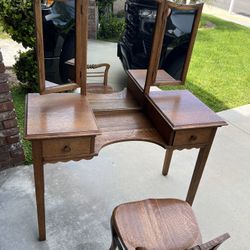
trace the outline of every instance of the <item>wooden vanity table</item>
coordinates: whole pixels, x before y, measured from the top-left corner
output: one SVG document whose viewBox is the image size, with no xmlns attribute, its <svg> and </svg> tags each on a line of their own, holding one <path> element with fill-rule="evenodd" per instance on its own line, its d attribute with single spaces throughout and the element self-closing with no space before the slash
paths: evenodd
<svg viewBox="0 0 250 250">
<path fill-rule="evenodd" d="M 148 70 L 128 70 L 129 79 L 127 89 L 119 92 L 101 94 L 87 93 L 86 80 L 86 70 L 87 66 L 86 51 L 86 33 L 80 38 L 76 40 L 77 54 L 82 58 L 76 57 L 75 77 L 76 83 L 58 87 L 54 86 L 46 88 L 44 74 L 44 60 L 40 8 L 40 0 L 35 0 L 37 35 L 37 50 L 39 61 L 40 86 L 41 94 L 28 94 L 26 100 L 26 114 L 25 139 L 30 140 L 32 144 L 36 196 L 39 233 L 39 240 L 46 240 L 44 192 L 44 163 L 73 160 L 90 159 L 98 154 L 103 147 L 112 143 L 137 140 L 147 141 L 155 143 L 166 149 L 166 153 L 162 174 L 167 176 L 173 151 L 178 150 L 194 148 L 200 149 L 186 198 L 187 203 L 192 204 L 204 169 L 205 165 L 217 128 L 226 124 L 223 120 L 187 90 L 163 91 L 154 91 L 149 88 L 164 81 L 173 80 L 157 68 L 157 60 L 158 52 L 153 53 Z M 88 0 L 78 0 L 76 5 L 77 13 L 76 23 L 77 29 L 86 32 L 87 22 L 87 6 Z M 169 12 L 165 10 L 176 5 L 160 0 L 157 20 L 158 24 L 165 20 L 159 15 Z M 77 86 L 81 88 L 81 94 L 73 93 L 55 93 L 66 90 L 73 89 Z M 156 48 L 157 39 L 155 37 L 152 49 Z M 79 47 L 79 43 L 85 45 Z"/>
<path fill-rule="evenodd" d="M 97 156 L 101 148 L 114 142 L 138 140 L 149 141 L 166 148 L 166 154 L 163 166 L 163 175 L 167 175 L 173 151 L 183 149 L 200 148 L 200 150 L 189 187 L 186 199 L 187 203 L 192 204 L 204 169 L 217 127 L 225 125 L 224 121 L 195 97 L 187 91 L 152 91 L 147 98 L 147 104 L 144 111 L 127 92 L 101 95 L 96 96 L 92 94 L 86 97 L 78 94 L 70 93 L 65 94 L 59 93 L 46 95 L 28 94 L 26 104 L 27 114 L 25 139 L 32 141 L 32 147 L 39 230 L 39 240 L 45 240 L 45 217 L 44 194 L 44 163 L 52 162 L 87 159 Z"/>
</svg>

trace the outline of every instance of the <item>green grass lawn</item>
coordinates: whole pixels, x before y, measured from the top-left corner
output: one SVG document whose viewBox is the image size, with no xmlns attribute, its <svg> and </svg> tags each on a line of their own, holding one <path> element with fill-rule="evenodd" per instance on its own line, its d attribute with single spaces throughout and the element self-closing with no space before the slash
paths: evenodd
<svg viewBox="0 0 250 250">
<path fill-rule="evenodd" d="M 239 25 L 221 20 L 205 14 L 202 18 L 202 24 L 204 24 L 208 21 L 213 23 L 216 27 L 209 29 L 203 28 L 199 29 L 196 40 L 190 65 L 186 84 L 183 88 L 187 88 L 192 92 L 211 108 L 216 112 L 250 103 L 250 29 Z"/>
<path fill-rule="evenodd" d="M 26 91 L 19 86 L 13 86 L 11 90 L 16 113 L 18 122 L 18 124 L 22 140 L 22 143 L 25 155 L 25 164 L 31 164 L 32 162 L 31 143 L 28 141 L 23 139 L 24 131 L 24 127 L 25 111 L 24 113 L 25 105 L 25 99 Z"/>
<path fill-rule="evenodd" d="M 239 106 L 250 103 L 250 29 L 206 15 L 202 17 L 202 25 L 208 21 L 212 22 L 216 27 L 211 29 L 201 28 L 198 32 L 187 79 L 186 85 L 181 87 L 189 89 L 206 104 L 215 111 L 219 111 Z M 13 87 L 12 92 L 21 134 L 23 134 L 25 92 L 19 87 Z M 31 146 L 29 142 L 23 141 L 27 165 L 32 162 L 31 151 Z"/>
</svg>

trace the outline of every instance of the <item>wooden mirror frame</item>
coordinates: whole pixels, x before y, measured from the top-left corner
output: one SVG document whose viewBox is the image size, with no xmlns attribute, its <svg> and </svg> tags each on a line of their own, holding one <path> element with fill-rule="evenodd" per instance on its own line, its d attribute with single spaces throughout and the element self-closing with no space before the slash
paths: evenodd
<svg viewBox="0 0 250 250">
<path fill-rule="evenodd" d="M 190 5 L 178 4 L 164 0 L 157 0 L 158 5 L 153 40 L 150 58 L 148 69 L 147 68 L 146 80 L 144 88 L 144 93 L 148 95 L 151 86 L 160 86 L 177 85 L 184 84 L 187 74 L 188 69 L 197 32 L 203 6 L 203 3 Z M 187 10 L 195 10 L 196 12 L 192 29 L 188 48 L 180 80 L 176 80 L 171 76 L 166 73 L 166 77 L 165 81 L 157 82 L 157 76 L 163 43 L 164 36 L 170 9 Z"/>
<path fill-rule="evenodd" d="M 45 94 L 61 92 L 75 89 L 81 87 L 81 94 L 86 95 L 86 84 L 87 62 L 87 45 L 88 31 L 83 27 L 87 27 L 88 17 L 88 9 L 84 6 L 88 6 L 88 0 L 75 0 L 76 16 L 76 43 L 75 50 L 76 59 L 75 57 L 76 67 L 76 79 L 75 83 L 71 83 L 59 85 L 52 83 L 53 84 L 46 83 L 45 76 L 44 49 L 43 32 L 43 28 L 41 6 L 41 0 L 34 0 L 35 25 L 36 41 L 36 48 L 38 68 L 38 78 L 39 84 L 40 94 Z"/>
</svg>

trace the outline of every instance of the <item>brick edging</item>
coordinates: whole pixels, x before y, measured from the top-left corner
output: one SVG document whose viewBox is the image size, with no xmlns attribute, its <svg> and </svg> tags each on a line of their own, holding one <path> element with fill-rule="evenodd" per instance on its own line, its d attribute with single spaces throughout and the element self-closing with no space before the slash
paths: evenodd
<svg viewBox="0 0 250 250">
<path fill-rule="evenodd" d="M 19 128 L 18 128 L 16 115 L 14 107 L 12 95 L 8 83 L 7 78 L 7 74 L 5 74 L 5 68 L 4 64 L 2 60 L 1 51 L 0 53 L 0 171 L 5 169 L 19 165 L 23 163 L 24 159 L 24 154 L 22 146 L 20 139 Z"/>
</svg>

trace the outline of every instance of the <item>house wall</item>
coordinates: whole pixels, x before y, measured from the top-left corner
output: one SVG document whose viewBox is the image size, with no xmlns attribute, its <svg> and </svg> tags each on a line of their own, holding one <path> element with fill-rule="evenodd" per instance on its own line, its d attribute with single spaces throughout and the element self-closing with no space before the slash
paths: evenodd
<svg viewBox="0 0 250 250">
<path fill-rule="evenodd" d="M 97 37 L 98 19 L 98 10 L 96 6 L 96 1 L 94 0 L 89 0 L 88 17 L 88 38 L 91 39 L 96 39 Z"/>
<path fill-rule="evenodd" d="M 24 154 L 21 142 L 20 141 L 19 130 L 17 125 L 17 121 L 11 93 L 7 80 L 7 76 L 8 75 L 4 74 L 5 70 L 4 64 L 3 64 L 1 52 L 0 53 L 0 171 L 7 168 L 22 164 L 24 160 Z"/>
<path fill-rule="evenodd" d="M 120 11 L 124 10 L 125 2 L 125 0 L 116 0 L 113 4 L 113 10 L 114 14 L 116 14 Z"/>
</svg>

